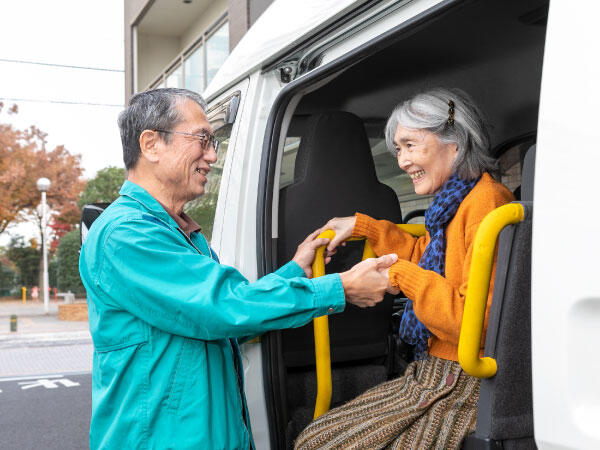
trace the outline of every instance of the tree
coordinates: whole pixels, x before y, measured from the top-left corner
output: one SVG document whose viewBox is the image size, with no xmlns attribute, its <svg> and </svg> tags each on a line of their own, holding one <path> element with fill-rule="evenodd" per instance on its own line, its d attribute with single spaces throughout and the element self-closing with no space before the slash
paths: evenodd
<svg viewBox="0 0 600 450">
<path fill-rule="evenodd" d="M 39 273 L 39 260 L 41 256 L 41 252 L 36 242 L 33 238 L 27 246 L 22 237 L 13 237 L 9 243 L 6 255 L 11 262 L 15 265 L 18 271 L 17 276 L 18 285 L 23 286 L 31 286 L 38 285 Z"/>
<path fill-rule="evenodd" d="M 119 197 L 119 191 L 125 179 L 125 172 L 124 168 L 108 167 L 97 172 L 96 176 L 87 183 L 79 199 L 78 204 L 80 209 L 86 204 L 101 202 L 110 203 Z"/>
<path fill-rule="evenodd" d="M 17 278 L 17 271 L 16 267 L 12 261 L 6 256 L 4 248 L 0 253 L 0 296 L 10 295 L 11 291 L 13 291 L 16 286 Z"/>
<path fill-rule="evenodd" d="M 57 280 L 59 290 L 63 292 L 69 290 L 75 293 L 81 293 L 86 292 L 84 288 L 79 275 L 79 252 L 80 246 L 79 233 L 76 229 L 67 233 L 62 237 L 58 246 L 57 259 Z"/>
<path fill-rule="evenodd" d="M 39 207 L 42 198 L 36 186 L 37 179 L 45 177 L 51 180 L 51 186 L 47 193 L 47 202 L 50 212 L 47 216 L 49 223 L 59 223 L 69 229 L 80 220 L 77 200 L 86 183 L 81 178 L 80 155 L 72 155 L 61 145 L 50 151 L 46 149 L 46 134 L 33 126 L 26 130 L 17 130 L 10 125 L 0 124 L 0 193 L 0 234 L 11 224 L 33 219 L 37 222 L 43 246 L 44 238 L 42 231 L 42 215 Z M 42 258 L 41 253 L 38 268 L 41 278 Z M 17 109 L 13 106 L 8 113 L 16 113 Z"/>
<path fill-rule="evenodd" d="M 86 183 L 81 178 L 80 156 L 69 153 L 62 145 L 50 151 L 46 150 L 46 134 L 33 126 L 23 131 L 14 129 L 11 125 L 0 124 L 0 193 L 0 234 L 11 224 L 28 220 L 32 217 L 36 217 L 41 232 L 41 212 L 37 210 L 40 203 L 40 194 L 36 186 L 37 179 L 43 176 L 51 180 L 51 187 L 47 193 L 47 202 L 57 220 L 74 223 L 78 222 L 77 200 Z M 17 112 L 14 106 L 10 111 Z M 0 102 L 0 112 L 3 105 Z"/>
</svg>

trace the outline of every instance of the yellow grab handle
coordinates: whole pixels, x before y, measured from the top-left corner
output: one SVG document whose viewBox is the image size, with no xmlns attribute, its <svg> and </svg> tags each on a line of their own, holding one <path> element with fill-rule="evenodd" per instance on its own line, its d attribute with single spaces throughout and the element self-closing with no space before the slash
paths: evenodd
<svg viewBox="0 0 600 450">
<path fill-rule="evenodd" d="M 495 359 L 488 357 L 480 358 L 479 355 L 493 263 L 497 240 L 502 229 L 508 225 L 518 223 L 524 219 L 524 210 L 522 204 L 512 203 L 500 207 L 490 212 L 480 224 L 475 237 L 467 290 L 458 347 L 458 354 L 459 362 L 464 371 L 477 378 L 488 378 L 496 375 L 497 367 Z"/>
<path fill-rule="evenodd" d="M 313 320 L 315 345 L 316 369 L 317 381 L 317 394 L 313 419 L 317 418 L 329 410 L 331 401 L 332 389 L 330 351 L 330 346 L 328 320 L 328 316 L 324 316 L 318 317 Z M 323 276 L 325 273 L 324 251 L 327 246 L 322 246 L 317 249 L 312 268 L 313 272 L 313 278 Z M 335 232 L 331 230 L 327 230 L 318 236 L 320 238 L 326 238 L 331 241 L 335 236 Z"/>
<path fill-rule="evenodd" d="M 332 387 L 329 332 L 328 321 L 328 316 L 321 316 L 313 320 L 315 343 L 316 371 L 317 377 L 317 395 L 313 420 L 317 418 L 328 411 L 331 403 Z M 324 251 L 326 246 L 322 246 L 317 249 L 312 267 L 313 273 L 313 278 L 323 276 L 325 273 Z M 400 224 L 398 227 L 416 236 L 420 236 L 425 234 L 425 229 L 424 225 L 414 224 Z M 375 253 L 366 239 L 363 254 L 363 260 L 376 257 Z M 326 238 L 331 241 L 335 236 L 334 230 L 327 230 L 318 236 L 318 238 Z M 360 238 L 352 238 L 348 241 L 364 240 L 364 236 Z"/>
<path fill-rule="evenodd" d="M 411 235 L 419 237 L 420 236 L 424 236 L 426 233 L 426 229 L 424 224 L 397 224 L 397 227 L 411 234 Z"/>
<path fill-rule="evenodd" d="M 332 396 L 332 382 L 331 371 L 330 346 L 328 320 L 328 316 L 323 316 L 313 319 L 315 342 L 316 372 L 317 380 L 317 394 L 314 413 L 313 420 L 317 418 L 329 410 Z"/>
</svg>

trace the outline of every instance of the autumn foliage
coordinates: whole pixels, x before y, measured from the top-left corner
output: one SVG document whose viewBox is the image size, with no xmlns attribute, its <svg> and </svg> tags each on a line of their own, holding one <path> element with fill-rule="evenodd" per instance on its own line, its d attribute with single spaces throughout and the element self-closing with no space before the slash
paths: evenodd
<svg viewBox="0 0 600 450">
<path fill-rule="evenodd" d="M 47 202 L 53 214 L 50 223 L 53 229 L 60 234 L 66 233 L 79 219 L 78 198 L 86 183 L 81 178 L 82 172 L 79 155 L 72 155 L 62 145 L 50 150 L 46 149 L 46 134 L 33 126 L 26 130 L 17 130 L 10 125 L 0 123 L 0 233 L 4 232 L 9 225 L 36 217 L 40 224 L 41 216 L 38 207 L 40 203 L 40 193 L 36 186 L 36 181 L 43 176 L 51 180 L 51 186 L 47 193 Z M 16 113 L 16 107 L 12 107 L 8 112 Z M 0 102 L 0 113 L 3 106 Z"/>
</svg>

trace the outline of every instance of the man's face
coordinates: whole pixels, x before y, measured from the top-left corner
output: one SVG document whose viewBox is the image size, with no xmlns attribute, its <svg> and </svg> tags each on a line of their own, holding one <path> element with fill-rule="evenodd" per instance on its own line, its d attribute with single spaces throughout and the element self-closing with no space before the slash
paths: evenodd
<svg viewBox="0 0 600 450">
<path fill-rule="evenodd" d="M 192 200 L 203 194 L 210 167 L 217 159 L 215 149 L 209 144 L 203 150 L 200 138 L 184 134 L 170 133 L 168 143 L 159 139 L 158 148 L 160 159 L 155 174 L 173 199 L 187 201 Z M 201 107 L 194 100 L 187 99 L 178 106 L 183 120 L 170 131 L 187 133 L 199 135 L 204 134 L 208 135 L 214 133 Z"/>
</svg>

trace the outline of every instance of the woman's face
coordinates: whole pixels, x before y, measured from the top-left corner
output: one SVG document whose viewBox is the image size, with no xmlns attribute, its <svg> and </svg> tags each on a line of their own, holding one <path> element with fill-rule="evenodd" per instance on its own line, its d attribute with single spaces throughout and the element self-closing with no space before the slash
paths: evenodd
<svg viewBox="0 0 600 450">
<path fill-rule="evenodd" d="M 458 148 L 455 143 L 443 144 L 434 133 L 425 130 L 409 128 L 398 125 L 393 142 L 398 151 L 397 156 L 399 167 L 411 177 L 416 195 L 432 195 L 440 191 L 453 172 L 453 164 L 458 154 Z"/>
</svg>

